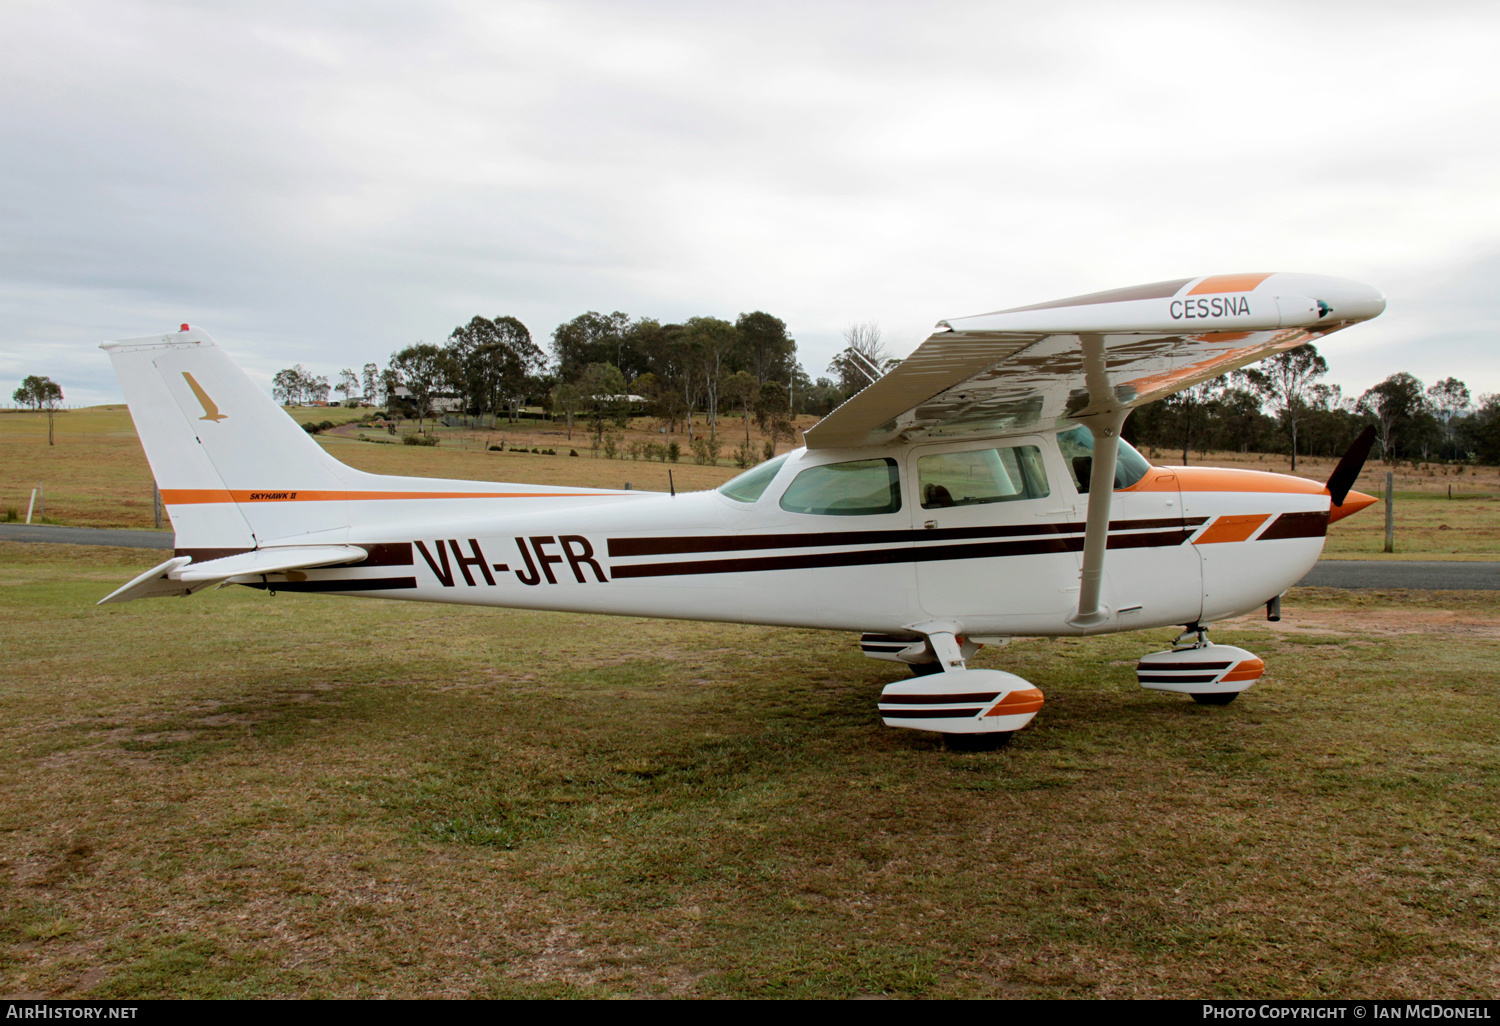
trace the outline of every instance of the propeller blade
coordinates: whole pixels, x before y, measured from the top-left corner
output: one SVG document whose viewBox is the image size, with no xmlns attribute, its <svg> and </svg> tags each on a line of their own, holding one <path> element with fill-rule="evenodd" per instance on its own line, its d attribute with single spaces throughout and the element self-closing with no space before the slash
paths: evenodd
<svg viewBox="0 0 1500 1026">
<path fill-rule="evenodd" d="M 1360 473 L 1372 447 L 1376 436 L 1375 426 L 1367 426 L 1351 445 L 1339 462 L 1329 479 L 1326 486 L 1331 495 L 1334 506 L 1342 506 L 1344 501 Z"/>
</svg>

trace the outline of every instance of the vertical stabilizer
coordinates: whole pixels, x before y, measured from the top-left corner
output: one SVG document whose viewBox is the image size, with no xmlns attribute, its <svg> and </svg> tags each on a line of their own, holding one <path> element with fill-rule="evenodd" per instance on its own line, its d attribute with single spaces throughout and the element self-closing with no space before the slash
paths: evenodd
<svg viewBox="0 0 1500 1026">
<path fill-rule="evenodd" d="M 103 343 L 110 355 L 148 459 L 175 528 L 178 550 L 247 550 L 270 541 L 312 534 L 327 535 L 348 527 L 345 478 L 354 473 L 329 456 L 202 331 L 185 327 L 179 332 Z M 294 492 L 310 501 L 272 502 L 257 507 L 257 497 Z"/>
</svg>

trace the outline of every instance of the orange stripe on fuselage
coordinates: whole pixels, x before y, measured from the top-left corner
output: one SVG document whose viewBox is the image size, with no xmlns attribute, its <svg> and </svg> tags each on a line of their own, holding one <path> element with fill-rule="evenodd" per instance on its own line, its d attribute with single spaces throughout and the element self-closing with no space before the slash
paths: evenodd
<svg viewBox="0 0 1500 1026">
<path fill-rule="evenodd" d="M 198 489 L 161 489 L 163 503 L 173 505 L 220 503 L 302 502 L 457 499 L 472 498 L 529 498 L 584 497 L 593 495 L 622 493 L 595 492 L 575 493 L 485 492 L 365 492 L 349 491 L 260 489 L 250 490 Z"/>
<path fill-rule="evenodd" d="M 1267 278 L 1271 276 L 1271 272 L 1263 273 L 1237 274 L 1210 276 L 1191 289 L 1187 294 L 1192 295 L 1252 291 Z"/>
<path fill-rule="evenodd" d="M 1261 524 L 1268 519 L 1269 514 L 1255 514 L 1253 515 L 1241 515 L 1221 516 L 1193 542 L 1197 545 L 1246 541 Z"/>
</svg>

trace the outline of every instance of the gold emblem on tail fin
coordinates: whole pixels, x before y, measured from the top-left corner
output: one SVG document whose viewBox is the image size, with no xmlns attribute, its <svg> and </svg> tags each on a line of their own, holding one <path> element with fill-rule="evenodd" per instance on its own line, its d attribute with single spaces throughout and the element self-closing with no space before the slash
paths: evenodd
<svg viewBox="0 0 1500 1026">
<path fill-rule="evenodd" d="M 206 415 L 198 419 L 218 422 L 228 417 L 220 413 L 216 405 L 190 373 L 183 371 L 183 376 L 204 409 Z"/>
</svg>

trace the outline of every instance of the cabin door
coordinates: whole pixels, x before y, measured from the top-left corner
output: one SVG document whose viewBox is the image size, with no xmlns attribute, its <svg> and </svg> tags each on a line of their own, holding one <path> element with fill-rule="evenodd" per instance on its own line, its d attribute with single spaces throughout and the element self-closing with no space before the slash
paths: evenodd
<svg viewBox="0 0 1500 1026">
<path fill-rule="evenodd" d="M 1052 629 L 1077 607 L 1079 556 L 1072 543 L 1069 522 L 1082 519 L 1055 444 L 1041 436 L 1019 436 L 998 441 L 936 444 L 913 448 L 908 457 L 919 595 L 922 607 L 930 617 L 960 619 L 972 633 L 1010 634 Z"/>
</svg>

